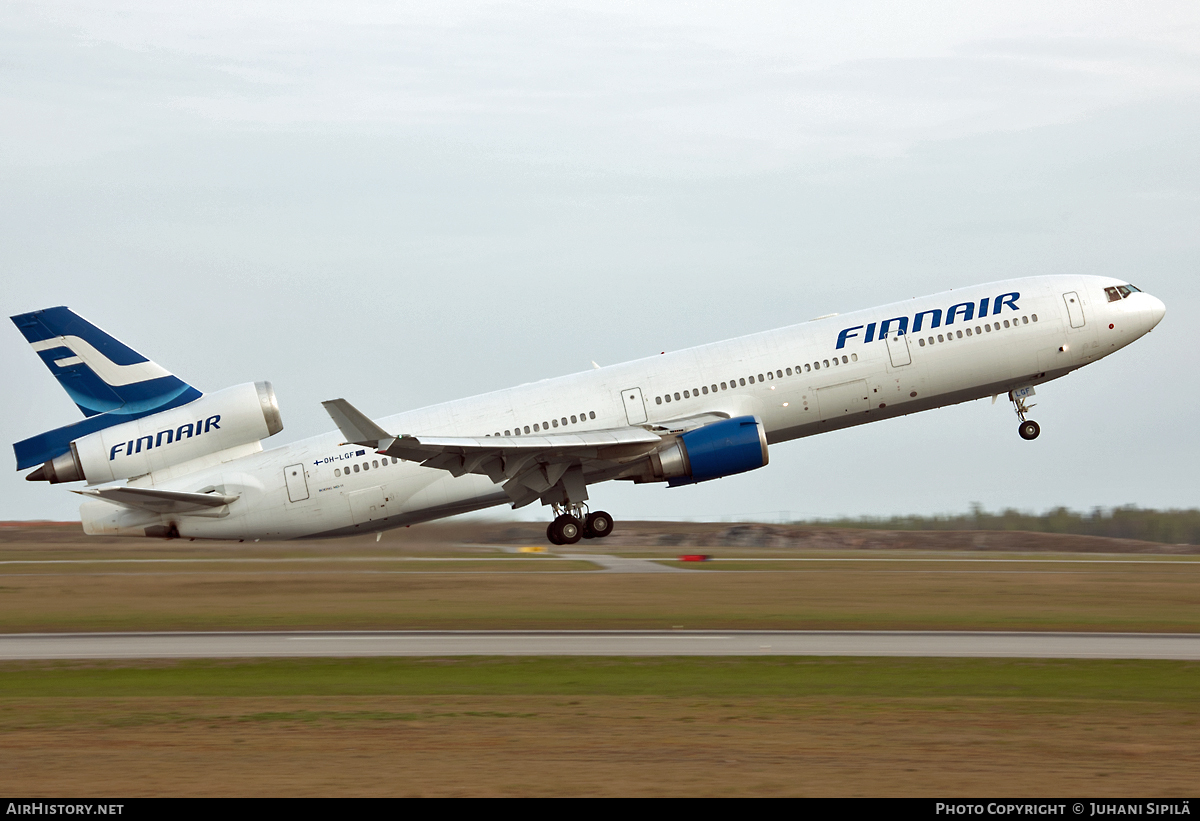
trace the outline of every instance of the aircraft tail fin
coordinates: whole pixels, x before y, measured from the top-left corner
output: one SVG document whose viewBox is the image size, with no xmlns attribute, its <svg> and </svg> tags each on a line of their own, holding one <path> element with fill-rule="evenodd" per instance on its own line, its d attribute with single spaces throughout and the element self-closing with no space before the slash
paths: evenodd
<svg viewBox="0 0 1200 821">
<path fill-rule="evenodd" d="M 190 402 L 202 393 L 65 307 L 60 306 L 14 316 L 12 320 L 37 354 L 87 418 L 113 412 L 123 416 L 142 413 Z"/>
<path fill-rule="evenodd" d="M 186 404 L 202 397 L 202 393 L 65 307 L 60 306 L 14 316 L 10 318 L 87 419 L 47 432 L 13 444 L 19 470 L 41 464 L 67 452 L 71 441 L 96 431 Z"/>
</svg>

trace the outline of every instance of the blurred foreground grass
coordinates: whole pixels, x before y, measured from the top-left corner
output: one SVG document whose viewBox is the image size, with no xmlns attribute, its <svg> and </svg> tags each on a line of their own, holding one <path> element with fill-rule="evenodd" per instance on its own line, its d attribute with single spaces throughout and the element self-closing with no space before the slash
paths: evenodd
<svg viewBox="0 0 1200 821">
<path fill-rule="evenodd" d="M 1200 663 L 1168 661 L 788 658 L 472 658 L 0 663 L 0 790 L 29 795 L 122 796 L 626 795 L 1113 796 L 1169 797 L 1194 793 L 1200 770 Z"/>
</svg>

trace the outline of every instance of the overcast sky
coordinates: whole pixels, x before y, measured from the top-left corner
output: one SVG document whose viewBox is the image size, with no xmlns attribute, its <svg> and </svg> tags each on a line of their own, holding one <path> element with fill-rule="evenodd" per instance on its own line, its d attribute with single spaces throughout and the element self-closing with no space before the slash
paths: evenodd
<svg viewBox="0 0 1200 821">
<path fill-rule="evenodd" d="M 5 316 L 64 303 L 203 391 L 266 378 L 278 394 L 286 429 L 266 444 L 283 444 L 333 428 L 319 401 L 341 395 L 374 416 L 612 363 L 970 284 L 1027 274 L 1090 273 L 1122 277 L 1165 300 L 1169 312 L 1158 330 L 1111 357 L 1037 390 L 1038 441 L 1020 441 L 1010 405 L 985 400 L 775 446 L 767 469 L 690 488 L 594 486 L 591 501 L 621 518 L 790 517 L 956 512 L 977 501 L 988 508 L 1198 507 L 1197 275 L 1200 271 L 1200 3 L 447 3 L 6 3 L 0 6 L 0 304 Z M 78 420 L 80 414 L 10 323 L 0 337 L 3 444 Z M 77 519 L 76 496 L 10 471 L 0 494 L 0 519 Z"/>
</svg>

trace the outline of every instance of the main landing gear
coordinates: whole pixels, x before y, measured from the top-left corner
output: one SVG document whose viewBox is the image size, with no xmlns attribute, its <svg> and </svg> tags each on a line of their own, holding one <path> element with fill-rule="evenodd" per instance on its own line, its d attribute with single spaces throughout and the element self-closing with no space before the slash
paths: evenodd
<svg viewBox="0 0 1200 821">
<path fill-rule="evenodd" d="M 1027 405 L 1024 397 L 1015 396 L 1013 392 L 1009 391 L 1009 398 L 1013 402 L 1016 413 L 1020 421 L 1018 432 L 1021 438 L 1027 441 L 1031 441 L 1037 438 L 1040 433 L 1040 427 L 1038 423 L 1032 420 L 1027 420 L 1026 415 L 1034 405 Z"/>
<path fill-rule="evenodd" d="M 556 504 L 552 506 L 557 517 L 547 526 L 547 538 L 553 545 L 568 545 L 577 543 L 582 539 L 603 538 L 611 533 L 614 522 L 608 513 L 601 511 L 585 513 L 587 507 L 581 504 L 571 505 L 567 507 Z"/>
</svg>

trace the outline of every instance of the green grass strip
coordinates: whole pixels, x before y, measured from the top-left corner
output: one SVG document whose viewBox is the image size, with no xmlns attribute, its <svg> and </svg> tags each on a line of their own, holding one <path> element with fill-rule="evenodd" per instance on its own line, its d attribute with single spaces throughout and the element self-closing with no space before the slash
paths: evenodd
<svg viewBox="0 0 1200 821">
<path fill-rule="evenodd" d="M 927 698 L 965 697 L 1182 702 L 1200 705 L 1200 661 L 1099 660 L 927 659 L 776 657 L 752 658 L 619 658 L 473 657 L 469 658 L 414 658 L 41 662 L 8 662 L 0 665 L 0 698 L 67 697 L 413 695 L 643 695 L 673 697 L 708 696 L 813 696 Z"/>
</svg>

